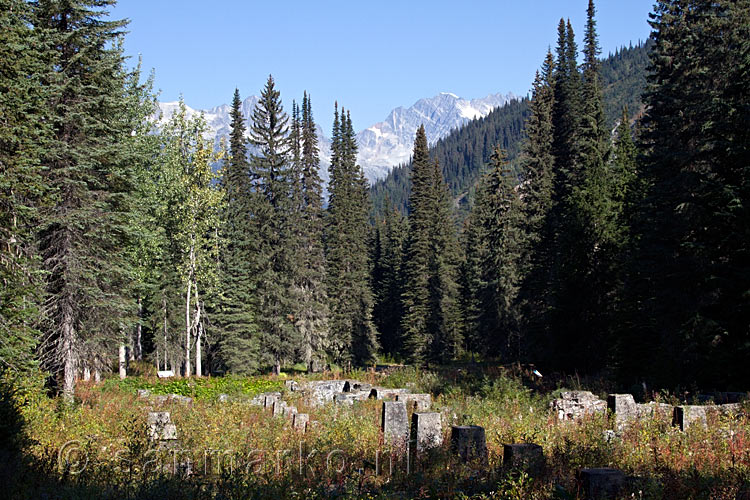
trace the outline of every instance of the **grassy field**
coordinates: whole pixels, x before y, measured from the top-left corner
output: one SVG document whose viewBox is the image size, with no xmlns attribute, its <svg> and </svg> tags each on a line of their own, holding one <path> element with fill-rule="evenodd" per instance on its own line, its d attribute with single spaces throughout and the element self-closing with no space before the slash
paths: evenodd
<svg viewBox="0 0 750 500">
<path fill-rule="evenodd" d="M 40 390 L 38 383 L 28 382 L 10 394 L 8 382 L 4 383 L 2 410 L 3 440 L 9 444 L 1 479 L 15 498 L 168 498 L 172 499 L 275 498 L 490 498 L 504 499 L 581 498 L 576 473 L 582 467 L 616 467 L 635 477 L 623 498 L 726 499 L 750 498 L 750 420 L 746 415 L 710 422 L 709 429 L 676 430 L 666 418 L 637 421 L 612 438 L 603 431 L 614 428 L 609 416 L 594 416 L 579 422 L 558 422 L 547 406 L 565 381 L 543 385 L 522 371 L 484 365 L 480 367 L 446 367 L 430 370 L 403 368 L 388 374 L 353 372 L 346 377 L 391 387 L 406 387 L 433 394 L 433 410 L 443 413 L 444 446 L 408 464 L 385 445 L 379 430 L 381 401 L 366 401 L 347 407 L 332 404 L 309 409 L 295 392 L 284 397 L 318 424 L 305 434 L 295 432 L 284 418 L 274 418 L 262 408 L 248 404 L 251 397 L 263 391 L 283 390 L 285 377 L 177 379 L 163 382 L 147 376 L 79 385 L 76 404 L 69 408 Z M 489 463 L 460 464 L 450 451 L 450 425 L 475 424 L 486 428 Z M 543 446 L 547 464 L 543 473 L 536 476 L 501 468 L 503 443 L 533 442 Z M 147 435 L 146 415 L 150 409 L 168 410 L 178 430 L 179 443 L 172 449 L 155 450 Z M 142 387 L 156 394 L 178 394 L 194 397 L 192 407 L 175 402 L 158 409 L 135 394 Z M 189 460 L 193 474 L 185 475 L 182 468 Z M 229 394 L 230 402 L 219 402 L 219 394 Z M 579 384 L 567 381 L 568 388 Z"/>
</svg>

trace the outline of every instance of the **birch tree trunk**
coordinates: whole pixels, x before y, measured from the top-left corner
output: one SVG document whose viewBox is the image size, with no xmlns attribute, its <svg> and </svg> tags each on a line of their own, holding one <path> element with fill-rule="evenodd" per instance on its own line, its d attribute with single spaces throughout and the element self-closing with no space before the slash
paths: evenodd
<svg viewBox="0 0 750 500">
<path fill-rule="evenodd" d="M 63 398 L 65 402 L 72 403 L 74 399 L 75 387 L 75 378 L 77 361 L 75 350 L 75 333 L 73 316 L 73 312 L 68 304 L 63 306 L 62 329 L 62 347 L 63 369 Z"/>
<path fill-rule="evenodd" d="M 142 320 L 143 310 L 142 301 L 141 297 L 138 297 L 138 322 L 136 328 L 135 340 L 134 345 L 134 356 L 136 360 L 141 361 L 142 359 Z"/>
<path fill-rule="evenodd" d="M 196 336 L 195 361 L 195 372 L 198 377 L 202 376 L 202 362 L 201 358 L 202 354 L 201 349 L 201 336 L 202 332 L 201 323 L 201 305 L 199 299 L 197 281 L 194 285 L 195 292 L 196 314 L 195 320 Z"/>
<path fill-rule="evenodd" d="M 190 352 L 191 354 L 190 343 L 191 337 L 190 333 L 191 329 L 190 314 L 190 304 L 192 284 L 192 279 L 188 279 L 188 284 L 186 296 L 186 317 L 185 321 L 186 326 L 185 339 L 185 377 L 189 377 L 191 374 L 191 365 Z"/>
<path fill-rule="evenodd" d="M 121 380 L 125 379 L 127 375 L 127 353 L 126 346 L 122 343 L 119 347 L 119 376 Z"/>
</svg>

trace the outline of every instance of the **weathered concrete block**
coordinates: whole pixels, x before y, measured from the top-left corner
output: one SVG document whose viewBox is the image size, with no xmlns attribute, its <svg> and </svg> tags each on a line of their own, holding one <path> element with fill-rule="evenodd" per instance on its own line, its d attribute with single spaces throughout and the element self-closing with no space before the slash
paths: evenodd
<svg viewBox="0 0 750 500">
<path fill-rule="evenodd" d="M 349 380 L 344 383 L 343 392 L 351 392 L 364 391 L 369 392 L 372 388 L 371 384 L 364 383 L 357 381 Z"/>
<path fill-rule="evenodd" d="M 614 415 L 615 422 L 618 426 L 622 426 L 627 422 L 637 419 L 638 415 L 638 408 L 631 394 L 609 394 L 607 400 L 607 408 Z"/>
<path fill-rule="evenodd" d="M 219 394 L 217 398 L 218 401 L 222 403 L 226 403 L 229 402 L 230 399 L 229 395 L 225 394 Z"/>
<path fill-rule="evenodd" d="M 334 400 L 336 394 L 342 393 L 346 382 L 342 380 L 329 380 L 327 381 L 319 381 L 309 382 L 302 388 L 309 396 L 309 404 L 316 406 L 325 404 Z"/>
<path fill-rule="evenodd" d="M 441 446 L 443 442 L 442 425 L 441 413 L 435 412 L 416 412 L 412 414 L 411 431 L 411 442 L 412 449 L 419 453 L 429 449 Z"/>
<path fill-rule="evenodd" d="M 149 412 L 147 418 L 147 422 L 149 426 L 158 425 L 163 425 L 171 423 L 171 417 L 170 412 Z"/>
<path fill-rule="evenodd" d="M 391 389 L 379 387 L 372 387 L 370 391 L 369 398 L 372 399 L 376 399 L 380 400 L 385 399 L 395 399 L 397 395 L 409 393 L 409 389 Z"/>
<path fill-rule="evenodd" d="M 406 407 L 404 402 L 386 401 L 383 402 L 381 418 L 381 429 L 387 442 L 406 442 L 409 436 L 409 427 Z"/>
<path fill-rule="evenodd" d="M 194 400 L 190 397 L 176 394 L 171 394 L 168 396 L 170 402 L 176 402 L 182 404 L 189 405 L 187 406 L 192 406 Z"/>
<path fill-rule="evenodd" d="M 151 393 L 152 392 L 146 389 L 138 389 L 137 392 L 137 397 L 140 399 L 145 399 L 149 397 Z"/>
<path fill-rule="evenodd" d="M 264 402 L 263 404 L 264 408 L 270 408 L 272 409 L 275 402 L 279 401 L 280 397 L 280 394 L 277 394 L 269 393 L 264 396 Z"/>
<path fill-rule="evenodd" d="M 272 409 L 272 415 L 275 417 L 280 417 L 284 415 L 284 412 L 287 406 L 286 402 L 279 400 L 277 400 L 273 402 Z"/>
<path fill-rule="evenodd" d="M 157 371 L 157 377 L 160 378 L 169 378 L 174 377 L 174 372 L 171 370 L 167 370 L 163 371 Z"/>
<path fill-rule="evenodd" d="M 396 401 L 402 401 L 406 403 L 408 410 L 419 411 L 427 411 L 431 406 L 431 394 L 410 394 L 396 394 Z"/>
<path fill-rule="evenodd" d="M 357 392 L 352 392 L 337 394 L 334 397 L 334 402 L 337 404 L 349 405 L 353 405 L 357 401 L 362 401 L 367 399 L 369 395 L 369 392 L 359 391 L 355 391 Z"/>
<path fill-rule="evenodd" d="M 519 443 L 515 444 L 503 444 L 503 467 L 507 469 L 517 470 L 526 472 L 533 476 L 539 475 L 544 471 L 545 461 L 542 447 L 536 444 L 530 443 Z"/>
<path fill-rule="evenodd" d="M 150 412 L 147 417 L 147 423 L 149 427 L 149 435 L 152 440 L 166 441 L 177 439 L 176 426 L 171 423 L 171 417 L 169 412 Z"/>
<path fill-rule="evenodd" d="M 579 470 L 579 478 L 584 494 L 584 499 L 589 500 L 613 499 L 617 497 L 625 486 L 626 478 L 624 473 L 616 469 L 608 468 L 592 468 Z"/>
<path fill-rule="evenodd" d="M 304 413 L 295 413 L 292 418 L 292 427 L 296 430 L 303 432 L 305 432 L 307 426 L 309 422 L 309 415 Z"/>
<path fill-rule="evenodd" d="M 550 407 L 557 415 L 559 420 L 578 420 L 588 415 L 603 413 L 607 410 L 607 403 L 588 391 L 566 391 L 561 393 L 561 397 L 552 401 Z"/>
<path fill-rule="evenodd" d="M 485 432 L 484 427 L 471 425 L 469 426 L 452 426 L 451 437 L 451 446 L 453 450 L 462 460 L 466 462 L 471 460 L 478 459 L 484 462 L 487 460 L 487 452 Z"/>
<path fill-rule="evenodd" d="M 706 406 L 688 405 L 674 407 L 673 416 L 673 425 L 680 428 L 680 430 L 685 431 L 694 426 L 705 428 L 707 427 L 706 410 Z"/>
<path fill-rule="evenodd" d="M 299 385 L 296 381 L 292 380 L 288 380 L 286 381 L 285 382 L 285 389 L 291 392 L 295 392 L 299 390 Z"/>
<path fill-rule="evenodd" d="M 152 427 L 150 429 L 150 435 L 151 439 L 156 440 L 165 441 L 176 440 L 177 438 L 176 425 L 169 423 L 162 426 Z"/>
<path fill-rule="evenodd" d="M 297 413 L 297 408 L 294 406 L 285 405 L 284 407 L 283 405 L 281 412 L 282 416 L 289 419 L 293 418 L 293 415 Z"/>
</svg>

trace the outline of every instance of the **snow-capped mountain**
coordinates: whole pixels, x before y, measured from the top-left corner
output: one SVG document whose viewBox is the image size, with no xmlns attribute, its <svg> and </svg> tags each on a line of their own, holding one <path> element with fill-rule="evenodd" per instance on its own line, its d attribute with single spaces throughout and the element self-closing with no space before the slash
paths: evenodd
<svg viewBox="0 0 750 500">
<path fill-rule="evenodd" d="M 372 182 L 386 176 L 394 166 L 408 161 L 412 153 L 414 137 L 420 124 L 424 124 L 428 141 L 430 145 L 449 134 L 454 129 L 473 119 L 486 116 L 489 112 L 515 98 L 513 94 L 495 94 L 479 99 L 467 100 L 450 93 L 442 93 L 434 97 L 421 99 L 409 108 L 398 107 L 392 111 L 384 121 L 373 125 L 358 133 L 357 138 L 359 149 L 358 161 L 363 168 L 366 176 Z M 188 117 L 203 112 L 212 136 L 217 140 L 228 135 L 230 131 L 230 106 L 225 104 L 206 110 L 196 110 L 186 106 Z M 318 134 L 321 162 L 321 176 L 326 183 L 328 180 L 328 167 L 330 163 L 330 140 L 318 126 Z M 242 112 L 248 127 L 252 112 L 258 100 L 257 96 L 251 96 L 243 101 Z M 159 103 L 161 112 L 160 123 L 166 122 L 177 109 L 178 102 Z"/>
<path fill-rule="evenodd" d="M 424 124 L 428 142 L 431 145 L 468 121 L 486 116 L 489 112 L 515 98 L 513 94 L 495 94 L 479 99 L 467 100 L 450 93 L 442 93 L 436 96 L 419 100 L 409 108 L 398 107 L 389 114 L 385 121 L 376 124 L 360 132 L 357 137 L 359 148 L 359 161 L 371 181 L 385 177 L 393 166 L 407 162 L 411 156 L 416 132 L 420 124 Z"/>
</svg>

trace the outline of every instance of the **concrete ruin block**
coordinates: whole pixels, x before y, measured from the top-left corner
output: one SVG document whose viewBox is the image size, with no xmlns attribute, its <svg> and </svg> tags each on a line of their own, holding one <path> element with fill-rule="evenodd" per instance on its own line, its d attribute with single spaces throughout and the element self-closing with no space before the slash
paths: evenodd
<svg viewBox="0 0 750 500">
<path fill-rule="evenodd" d="M 437 447 L 441 446 L 443 442 L 442 425 L 442 415 L 438 412 L 416 412 L 412 414 L 411 431 L 410 433 L 412 450 L 418 453 Z"/>
<path fill-rule="evenodd" d="M 291 392 L 295 392 L 299 390 L 299 385 L 296 381 L 292 380 L 289 380 L 285 381 L 285 388 L 286 390 Z"/>
<path fill-rule="evenodd" d="M 334 380 L 328 380 L 326 381 L 316 381 L 306 383 L 302 388 L 308 395 L 309 404 L 313 406 L 319 406 L 333 401 L 336 395 L 343 392 L 346 381 Z"/>
<path fill-rule="evenodd" d="M 508 470 L 514 470 L 526 472 L 533 476 L 539 475 L 544 471 L 545 461 L 542 447 L 536 444 L 530 443 L 519 443 L 515 444 L 503 444 L 503 467 Z"/>
<path fill-rule="evenodd" d="M 151 391 L 150 391 L 146 389 L 138 389 L 137 392 L 137 397 L 140 399 L 144 399 L 148 398 L 151 394 Z"/>
<path fill-rule="evenodd" d="M 382 400 L 385 399 L 395 399 L 397 395 L 402 394 L 407 394 L 411 390 L 402 388 L 400 389 L 391 389 L 380 387 L 372 387 L 370 391 L 369 398 L 372 399 Z"/>
<path fill-rule="evenodd" d="M 292 419 L 293 417 L 297 412 L 297 408 L 295 406 L 291 406 L 285 405 L 287 406 L 282 407 L 282 416 L 286 418 Z"/>
<path fill-rule="evenodd" d="M 349 380 L 345 382 L 343 388 L 343 392 L 367 392 L 369 395 L 369 391 L 373 388 L 371 384 L 364 383 L 357 381 Z"/>
<path fill-rule="evenodd" d="M 305 432 L 309 421 L 309 415 L 304 413 L 295 413 L 292 418 L 292 427 L 296 430 L 301 432 Z"/>
<path fill-rule="evenodd" d="M 157 377 L 161 379 L 162 378 L 170 378 L 174 377 L 174 372 L 171 370 L 166 370 L 164 371 L 157 371 Z"/>
<path fill-rule="evenodd" d="M 488 457 L 486 443 L 485 431 L 483 427 L 479 426 L 470 425 L 468 426 L 452 426 L 451 435 L 451 449 L 465 462 L 478 459 L 485 463 Z"/>
<path fill-rule="evenodd" d="M 190 397 L 176 394 L 169 394 L 168 397 L 170 402 L 175 402 L 189 406 L 192 406 L 194 400 Z"/>
<path fill-rule="evenodd" d="M 626 477 L 624 473 L 616 469 L 608 468 L 590 468 L 580 470 L 579 475 L 579 479 L 586 500 L 596 500 L 613 499 L 617 498 L 625 486 L 626 481 Z"/>
<path fill-rule="evenodd" d="M 408 439 L 409 435 L 409 427 L 406 407 L 403 402 L 387 401 L 383 402 L 381 418 L 381 429 L 384 435 L 386 442 L 401 442 L 405 443 Z"/>
<path fill-rule="evenodd" d="M 178 439 L 177 438 L 176 426 L 171 423 L 171 417 L 169 412 L 149 412 L 147 419 L 147 423 L 149 427 L 149 435 L 152 440 L 166 441 Z"/>
<path fill-rule="evenodd" d="M 680 428 L 680 430 L 685 431 L 694 426 L 705 428 L 707 427 L 706 406 L 688 405 L 683 406 L 675 406 L 673 412 L 673 425 Z"/>
<path fill-rule="evenodd" d="M 396 394 L 396 401 L 405 401 L 408 410 L 419 411 L 425 411 L 430 409 L 431 405 L 431 394 Z"/>
<path fill-rule="evenodd" d="M 634 420 L 638 418 L 638 408 L 631 394 L 609 394 L 607 400 L 607 408 L 614 415 L 615 423 L 619 426 L 623 426 L 626 422 Z"/>
<path fill-rule="evenodd" d="M 229 395 L 225 394 L 219 394 L 217 398 L 218 401 L 222 403 L 226 403 L 229 402 L 230 399 Z"/>
<path fill-rule="evenodd" d="M 592 393 L 588 391 L 565 391 L 561 393 L 561 397 L 552 401 L 550 405 L 551 410 L 557 414 L 559 420 L 579 420 L 587 416 L 595 414 L 604 413 L 607 408 L 607 402 L 598 398 Z"/>
<path fill-rule="evenodd" d="M 284 415 L 284 412 L 287 406 L 287 403 L 283 401 L 279 400 L 275 400 L 273 403 L 272 408 L 272 413 L 273 417 L 280 417 Z"/>
<path fill-rule="evenodd" d="M 362 401 L 367 399 L 369 395 L 369 392 L 357 391 L 358 392 L 353 392 L 337 394 L 334 397 L 334 403 L 352 406 L 356 401 Z"/>
<path fill-rule="evenodd" d="M 280 394 L 276 394 L 270 393 L 264 396 L 264 402 L 263 404 L 264 408 L 268 408 L 272 409 L 275 402 L 279 401 L 280 397 Z"/>
<path fill-rule="evenodd" d="M 149 426 L 158 425 L 163 425 L 171 423 L 171 417 L 170 412 L 149 412 L 147 418 L 147 422 Z"/>
</svg>

